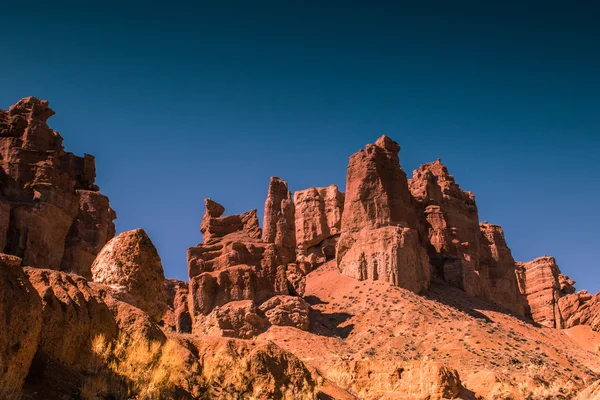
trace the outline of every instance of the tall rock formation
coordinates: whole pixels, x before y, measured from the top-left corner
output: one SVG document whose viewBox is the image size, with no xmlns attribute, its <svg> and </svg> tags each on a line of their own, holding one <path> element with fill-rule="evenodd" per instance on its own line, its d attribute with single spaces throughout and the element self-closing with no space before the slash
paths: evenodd
<svg viewBox="0 0 600 400">
<path fill-rule="evenodd" d="M 287 183 L 283 180 L 277 177 L 271 177 L 266 201 L 264 211 L 264 222 L 263 241 L 269 243 L 274 243 L 279 249 L 283 263 L 295 262 L 296 256 L 295 207 Z"/>
<path fill-rule="evenodd" d="M 337 263 L 341 272 L 360 280 L 382 280 L 419 293 L 430 285 L 430 268 L 428 256 L 419 239 L 417 218 L 407 180 L 406 175 L 400 166 L 398 154 L 400 146 L 385 135 L 372 144 L 350 157 L 346 183 L 346 193 L 340 238 L 337 253 Z"/>
<path fill-rule="evenodd" d="M 600 292 L 593 295 L 584 290 L 576 292 L 574 286 L 575 282 L 561 273 L 554 257 L 543 256 L 529 262 L 519 263 L 519 281 L 522 293 L 527 303 L 526 315 L 538 324 L 552 328 L 569 328 L 579 325 L 588 325 L 594 330 L 600 332 Z"/>
<path fill-rule="evenodd" d="M 323 261 L 334 259 L 336 254 L 336 247 L 341 231 L 341 225 L 345 198 L 344 193 L 339 191 L 337 185 L 330 185 L 329 187 L 311 188 L 294 192 L 294 201 L 296 209 L 295 225 L 296 229 L 296 238 L 299 256 L 306 257 L 313 255 Z"/>
<path fill-rule="evenodd" d="M 417 204 L 417 213 L 420 217 L 424 241 L 433 267 L 440 277 L 448 283 L 462 289 L 471 295 L 488 298 L 520 315 L 524 313 L 524 302 L 520 293 L 516 275 L 516 264 L 506 244 L 503 231 L 499 226 L 479 222 L 477 207 L 473 193 L 463 191 L 439 159 L 434 162 L 422 165 L 414 173 L 408 184 Z"/>
<path fill-rule="evenodd" d="M 478 213 L 474 195 L 461 189 L 447 169 L 439 159 L 432 163 L 421 165 L 419 169 L 413 172 L 413 176 L 409 183 L 410 190 L 416 201 L 418 214 L 425 231 L 423 236 L 432 266 L 442 279 L 451 284 L 464 290 L 471 295 L 482 295 L 479 279 L 479 250 L 480 234 Z"/>
<path fill-rule="evenodd" d="M 45 123 L 54 113 L 48 106 L 48 102 L 28 96 L 6 110 L 0 110 L 0 251 L 22 257 L 24 265 L 36 267 L 69 270 L 90 278 L 89 268 L 98 251 L 115 233 L 113 221 L 116 217 L 106 197 L 98 192 L 98 188 L 95 184 L 95 162 L 93 156 L 79 157 L 63 150 L 62 137 Z"/>
<path fill-rule="evenodd" d="M 285 263 L 286 255 L 282 256 L 280 247 L 274 243 L 267 243 L 260 239 L 261 234 L 255 209 L 240 215 L 221 216 L 224 211 L 224 207 L 209 199 L 205 199 L 206 210 L 201 227 L 206 242 L 188 249 L 188 273 L 190 278 L 189 289 L 189 307 L 195 326 L 214 309 L 233 301 L 250 300 L 259 303 L 277 294 L 302 295 L 304 288 L 304 278 L 295 265 Z"/>
<path fill-rule="evenodd" d="M 505 307 L 519 315 L 525 315 L 525 301 L 521 294 L 517 277 L 517 266 L 511 252 L 506 243 L 503 230 L 500 226 L 482 222 L 480 225 L 480 260 L 479 260 L 482 295 L 495 303 Z"/>
</svg>

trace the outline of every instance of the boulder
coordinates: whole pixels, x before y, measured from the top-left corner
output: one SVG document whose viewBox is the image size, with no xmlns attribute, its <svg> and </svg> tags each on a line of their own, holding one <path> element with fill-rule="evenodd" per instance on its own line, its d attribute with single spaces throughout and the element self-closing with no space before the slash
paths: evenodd
<svg viewBox="0 0 600 400">
<path fill-rule="evenodd" d="M 124 232 L 109 241 L 100 252 L 92 265 L 91 270 L 94 282 L 104 284 L 112 288 L 116 297 L 128 302 L 148 313 L 158 323 L 167 309 L 167 300 L 163 285 L 165 279 L 162 264 L 156 248 L 144 230 L 140 229 Z"/>
<path fill-rule="evenodd" d="M 220 307 L 215 308 L 202 322 L 205 333 L 209 335 L 248 339 L 258 335 L 266 330 L 268 326 L 268 322 L 259 310 L 254 302 L 250 300 L 231 301 Z"/>
<path fill-rule="evenodd" d="M 262 313 L 264 313 L 269 323 L 273 325 L 294 327 L 302 330 L 307 331 L 309 327 L 309 306 L 304 299 L 296 296 L 290 296 L 280 295 L 273 297 L 261 304 L 259 308 Z"/>
</svg>

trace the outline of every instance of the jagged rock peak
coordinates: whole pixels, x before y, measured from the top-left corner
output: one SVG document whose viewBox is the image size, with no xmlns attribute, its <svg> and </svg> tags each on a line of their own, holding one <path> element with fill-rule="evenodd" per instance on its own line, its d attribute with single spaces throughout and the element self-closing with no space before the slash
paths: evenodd
<svg viewBox="0 0 600 400">
<path fill-rule="evenodd" d="M 389 152 L 398 154 L 401 148 L 399 144 L 384 134 L 380 138 L 376 140 L 375 145 Z"/>
<path fill-rule="evenodd" d="M 216 218 L 221 217 L 225 210 L 225 208 L 220 204 L 209 198 L 205 198 L 204 201 L 206 209 L 205 212 L 205 216 L 212 217 Z"/>
<path fill-rule="evenodd" d="M 295 261 L 296 238 L 295 227 L 295 207 L 287 184 L 283 179 L 276 177 L 271 177 L 269 185 L 267 198 L 265 202 L 264 215 L 264 223 L 263 240 L 268 243 L 274 243 L 279 247 L 285 263 Z"/>
</svg>

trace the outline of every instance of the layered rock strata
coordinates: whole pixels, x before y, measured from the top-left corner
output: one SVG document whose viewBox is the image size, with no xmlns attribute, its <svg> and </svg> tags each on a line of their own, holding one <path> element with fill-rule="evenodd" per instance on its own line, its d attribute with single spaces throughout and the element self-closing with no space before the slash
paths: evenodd
<svg viewBox="0 0 600 400">
<path fill-rule="evenodd" d="M 0 251 L 21 257 L 24 265 L 72 271 L 89 278 L 91 263 L 100 249 L 115 233 L 113 221 L 117 216 L 110 207 L 109 202 L 94 183 L 96 173 L 94 156 L 79 157 L 64 150 L 61 136 L 47 125 L 47 119 L 55 114 L 46 101 L 28 96 L 6 110 L 0 110 Z"/>
<path fill-rule="evenodd" d="M 398 154 L 400 146 L 385 135 L 372 144 L 350 157 L 346 183 L 346 191 L 339 243 L 337 249 L 337 264 L 341 272 L 357 279 L 382 280 L 419 293 L 428 288 L 430 281 L 430 269 L 428 256 L 419 239 L 418 222 L 407 180 L 406 175 L 400 166 Z"/>
</svg>

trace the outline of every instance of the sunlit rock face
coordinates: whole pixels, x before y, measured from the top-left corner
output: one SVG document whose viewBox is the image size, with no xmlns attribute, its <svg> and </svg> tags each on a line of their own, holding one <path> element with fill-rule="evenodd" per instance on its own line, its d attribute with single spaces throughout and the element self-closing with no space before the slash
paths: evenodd
<svg viewBox="0 0 600 400">
<path fill-rule="evenodd" d="M 91 264 L 101 248 L 115 233 L 114 221 L 116 214 L 110 207 L 108 198 L 100 193 L 94 182 L 96 174 L 94 157 L 90 155 L 79 157 L 64 150 L 61 136 L 47 125 L 47 119 L 55 114 L 46 101 L 31 97 L 21 100 L 7 110 L 0 110 L 0 251 L 21 257 L 24 265 L 74 272 L 89 278 Z"/>
<path fill-rule="evenodd" d="M 350 157 L 346 181 L 346 191 L 340 237 L 337 249 L 337 259 L 338 267 L 342 273 L 360 280 L 382 280 L 419 293 L 428 288 L 430 281 L 430 268 L 428 256 L 419 239 L 418 222 L 406 175 L 400 166 L 398 154 L 401 147 L 387 136 L 383 136 L 374 143 Z"/>
</svg>

